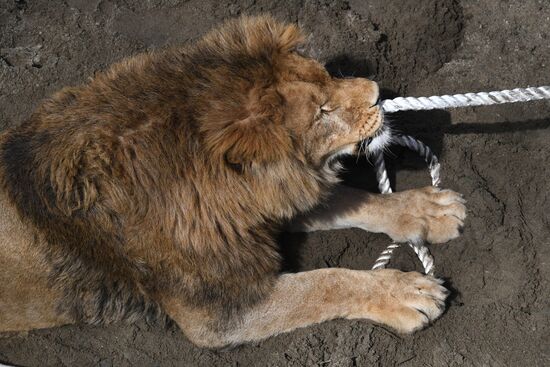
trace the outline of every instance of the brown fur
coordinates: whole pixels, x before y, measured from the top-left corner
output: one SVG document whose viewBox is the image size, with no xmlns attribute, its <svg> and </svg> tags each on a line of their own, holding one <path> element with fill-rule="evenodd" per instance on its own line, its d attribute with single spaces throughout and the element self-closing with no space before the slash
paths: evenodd
<svg viewBox="0 0 550 367">
<path fill-rule="evenodd" d="M 273 325 L 241 338 L 234 336 L 239 323 L 268 301 L 281 307 L 281 299 L 276 299 L 277 289 L 300 293 L 280 277 L 280 256 L 272 234 L 286 221 L 317 206 L 337 181 L 333 156 L 353 148 L 358 141 L 374 134 L 383 122 L 377 105 L 378 87 L 366 79 L 333 80 L 318 63 L 293 51 L 304 38 L 295 26 L 282 24 L 268 17 L 242 18 L 225 24 L 191 47 L 171 49 L 139 55 L 116 64 L 81 87 L 65 88 L 44 102 L 26 123 L 5 133 L 0 150 L 0 177 L 5 198 L 0 201 L 17 223 L 25 228 L 3 241 L 0 256 L 6 258 L 19 237 L 22 261 L 42 264 L 31 274 L 41 279 L 36 300 L 24 298 L 30 284 L 25 280 L 10 283 L 19 290 L 3 289 L 11 306 L 0 303 L 0 313 L 16 304 L 36 304 L 44 310 L 44 321 L 27 320 L 12 309 L 0 323 L 0 330 L 26 329 L 70 322 L 105 323 L 144 316 L 157 317 L 167 312 L 196 343 L 214 346 L 256 339 L 311 323 L 305 319 L 283 325 Z M 23 264 L 9 270 L 21 275 L 28 266 Z M 310 322 L 347 315 L 336 312 Z M 303 282 L 322 282 L 323 277 L 313 276 Z M 368 313 L 354 315 L 383 322 Z M 11 224 L 2 223 L 2 236 Z M 320 302 L 313 294 L 310 302 Z"/>
</svg>

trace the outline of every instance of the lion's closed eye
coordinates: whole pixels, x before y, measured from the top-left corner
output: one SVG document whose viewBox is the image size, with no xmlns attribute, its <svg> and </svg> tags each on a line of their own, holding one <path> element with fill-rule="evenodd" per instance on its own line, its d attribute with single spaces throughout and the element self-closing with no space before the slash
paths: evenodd
<svg viewBox="0 0 550 367">
<path fill-rule="evenodd" d="M 327 102 L 319 106 L 316 113 L 315 117 L 315 121 L 320 121 L 318 120 L 327 121 L 331 121 L 328 119 L 322 119 L 322 117 L 325 117 L 336 110 L 338 108 L 331 105 Z"/>
<path fill-rule="evenodd" d="M 314 118 L 314 122 L 318 122 L 319 121 L 328 114 L 328 111 L 326 110 L 324 105 L 320 105 L 320 106 L 316 108 Z"/>
<path fill-rule="evenodd" d="M 320 106 L 320 109 L 322 113 L 328 113 L 332 111 L 333 110 L 329 104 L 328 103 L 324 103 L 324 104 Z"/>
</svg>

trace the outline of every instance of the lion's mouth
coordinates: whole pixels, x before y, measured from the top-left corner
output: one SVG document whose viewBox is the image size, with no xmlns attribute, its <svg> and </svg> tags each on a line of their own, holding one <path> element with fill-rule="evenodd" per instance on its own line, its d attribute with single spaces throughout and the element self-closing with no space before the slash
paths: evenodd
<svg viewBox="0 0 550 367">
<path fill-rule="evenodd" d="M 387 123 L 384 123 L 377 131 L 373 137 L 369 137 L 365 148 L 366 152 L 371 154 L 378 152 L 382 150 L 391 143 L 391 136 L 392 138 L 391 130 Z"/>
<path fill-rule="evenodd" d="M 391 141 L 391 129 L 388 123 L 383 114 L 381 114 L 381 120 L 379 128 L 376 131 L 373 136 L 368 137 L 362 140 L 359 144 L 359 151 L 364 153 L 368 155 L 378 152 L 384 149 Z"/>
<path fill-rule="evenodd" d="M 344 155 L 358 155 L 365 154 L 368 156 L 382 150 L 391 143 L 391 129 L 383 113 L 381 112 L 379 126 L 372 136 L 366 137 L 358 141 L 349 143 L 327 155 L 326 163 L 330 163 L 335 161 L 337 157 Z"/>
</svg>

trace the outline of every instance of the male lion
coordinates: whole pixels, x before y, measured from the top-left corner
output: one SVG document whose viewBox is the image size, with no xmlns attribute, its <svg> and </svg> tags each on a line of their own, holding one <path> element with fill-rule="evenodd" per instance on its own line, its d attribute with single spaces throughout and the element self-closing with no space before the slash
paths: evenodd
<svg viewBox="0 0 550 367">
<path fill-rule="evenodd" d="M 437 279 L 414 272 L 405 273 L 396 270 L 356 271 L 336 268 L 281 275 L 281 257 L 273 234 L 294 218 L 294 229 L 311 230 L 351 227 L 386 233 L 396 241 L 425 240 L 436 243 L 457 237 L 466 213 L 462 197 L 452 191 L 427 188 L 386 195 L 376 195 L 338 185 L 336 156 L 357 151 L 358 143 L 376 137 L 369 150 L 381 149 L 387 139 L 377 85 L 368 79 L 332 79 L 320 64 L 295 52 L 303 37 L 297 26 L 283 24 L 269 17 L 242 17 L 214 30 L 191 47 L 176 48 L 139 55 L 120 62 L 82 86 L 63 89 L 41 105 L 26 123 L 0 134 L 0 331 L 26 330 L 80 322 L 98 324 L 167 314 L 196 345 L 215 347 L 252 341 L 334 318 L 368 319 L 406 333 L 422 328 L 442 313 L 447 291 Z"/>
</svg>

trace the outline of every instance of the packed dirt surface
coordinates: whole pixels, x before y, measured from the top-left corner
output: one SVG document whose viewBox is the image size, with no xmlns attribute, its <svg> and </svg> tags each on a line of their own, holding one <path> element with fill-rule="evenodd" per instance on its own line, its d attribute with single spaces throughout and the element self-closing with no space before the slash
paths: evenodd
<svg viewBox="0 0 550 367">
<path fill-rule="evenodd" d="M 471 366 L 550 366 L 550 101 L 511 105 L 446 111 L 401 113 L 392 117 L 395 128 L 425 140 L 441 156 L 443 185 L 463 193 L 468 201 L 469 214 L 463 237 L 446 244 L 432 247 L 438 274 L 446 279 L 454 291 L 447 312 L 434 325 L 411 336 L 401 336 L 368 322 L 336 320 L 275 337 L 263 342 L 224 350 L 206 350 L 192 346 L 175 326 L 150 325 L 145 323 L 112 325 L 107 327 L 73 326 L 0 336 L 0 362 L 20 366 Z M 473 0 L 421 0 L 407 1 L 369 0 L 329 1 L 321 0 L 285 1 L 257 0 L 230 1 L 206 0 L 78 0 L 50 1 L 0 0 L 0 129 L 19 124 L 27 118 L 40 100 L 63 86 L 78 84 L 116 60 L 142 51 L 193 41 L 225 19 L 243 14 L 270 13 L 282 19 L 300 23 L 311 35 L 307 48 L 310 53 L 324 62 L 334 75 L 370 77 L 380 82 L 387 95 L 425 95 L 490 90 L 550 84 L 550 2 L 544 0 L 477 1 Z M 389 243 L 388 237 L 352 230 L 281 236 L 289 268 L 299 270 L 327 267 L 370 268 L 378 253 Z M 388 155 L 397 191 L 429 184 L 426 167 L 413 153 L 392 147 Z M 361 187 L 376 187 L 368 160 L 347 159 L 346 182 Z M 403 247 L 391 265 L 403 269 L 420 269 L 413 254 Z"/>
</svg>

